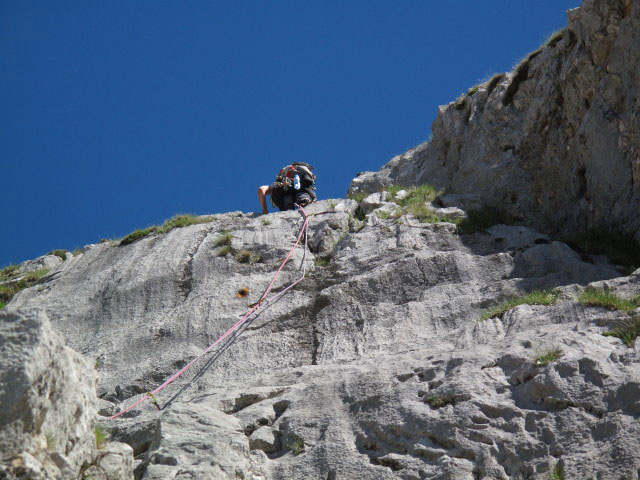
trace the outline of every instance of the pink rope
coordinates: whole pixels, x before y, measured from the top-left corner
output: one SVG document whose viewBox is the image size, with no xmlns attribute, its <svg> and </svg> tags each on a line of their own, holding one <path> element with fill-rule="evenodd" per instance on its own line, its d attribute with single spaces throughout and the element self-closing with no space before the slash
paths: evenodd
<svg viewBox="0 0 640 480">
<path fill-rule="evenodd" d="M 267 296 L 270 292 L 276 280 L 284 267 L 297 247 L 308 226 L 309 219 L 306 213 L 302 207 L 298 207 L 304 217 L 304 221 L 295 243 L 274 275 L 271 281 L 257 303 L 239 320 L 214 342 L 210 345 L 199 355 L 150 393 L 153 395 L 161 391 L 182 375 L 196 362 L 208 353 L 233 332 L 239 328 L 252 314 L 256 313 L 268 305 L 268 300 L 265 302 Z M 117 418 L 150 398 L 149 394 L 145 396 L 128 407 L 109 418 L 111 420 Z M 276 296 L 279 298 L 305 278 L 305 272 L 302 277 L 287 287 Z"/>
</svg>

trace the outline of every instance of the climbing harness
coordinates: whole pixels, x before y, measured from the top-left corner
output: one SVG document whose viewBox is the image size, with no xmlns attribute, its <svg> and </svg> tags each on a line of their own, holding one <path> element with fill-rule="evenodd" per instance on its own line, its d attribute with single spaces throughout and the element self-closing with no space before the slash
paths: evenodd
<svg viewBox="0 0 640 480">
<path fill-rule="evenodd" d="M 278 268 L 269 284 L 257 302 L 251 305 L 249 311 L 214 342 L 181 369 L 166 380 L 162 384 L 152 391 L 147 393 L 139 400 L 109 418 L 111 420 L 119 417 L 149 399 L 154 406 L 160 411 L 160 407 L 155 396 L 155 395 L 167 387 L 186 372 L 199 360 L 211 352 L 218 345 L 233 334 L 235 335 L 246 322 L 251 318 L 255 318 L 270 306 L 276 302 L 305 278 L 306 274 L 306 267 L 305 263 L 308 243 L 306 238 L 308 238 L 307 229 L 309 221 L 309 217 L 316 214 L 308 215 L 301 206 L 297 205 L 296 206 L 303 217 L 303 223 L 296 240 L 293 246 Z M 300 267 L 302 270 L 302 274 L 300 278 L 289 285 L 271 298 L 266 298 L 272 289 L 275 282 L 286 264 L 297 247 L 300 243 L 304 236 L 304 251 Z"/>
</svg>

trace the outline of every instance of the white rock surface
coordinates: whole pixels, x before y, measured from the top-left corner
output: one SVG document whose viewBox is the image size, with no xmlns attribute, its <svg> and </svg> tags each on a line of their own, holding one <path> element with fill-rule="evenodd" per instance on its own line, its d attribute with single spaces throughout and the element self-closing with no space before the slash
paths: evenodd
<svg viewBox="0 0 640 480">
<path fill-rule="evenodd" d="M 575 298 L 586 284 L 605 285 L 627 297 L 640 293 L 640 276 L 621 277 L 615 266 L 586 263 L 566 245 L 526 227 L 497 225 L 480 234 L 458 235 L 454 224 L 407 224 L 381 219 L 364 226 L 353 218 L 357 203 L 341 200 L 334 210 L 311 218 L 306 281 L 253 322 L 236 341 L 210 363 L 203 361 L 157 396 L 161 411 L 148 402 L 113 423 L 112 438 L 129 444 L 133 450 L 137 478 L 239 478 L 264 479 L 313 478 L 544 478 L 559 465 L 569 478 L 637 477 L 638 414 L 639 357 L 637 348 L 628 348 L 618 339 L 601 336 L 626 314 L 581 306 Z M 175 230 L 125 246 L 95 245 L 45 284 L 20 293 L 9 306 L 11 310 L 35 305 L 45 310 L 75 348 L 97 359 L 100 396 L 117 405 L 126 405 L 162 382 L 233 324 L 268 283 L 278 263 L 287 252 L 302 221 L 297 212 L 282 212 L 263 217 L 235 213 L 219 215 L 214 222 Z M 561 302 L 551 307 L 522 305 L 497 318 L 480 322 L 481 312 L 513 295 L 554 286 L 562 289 Z M 263 263 L 240 264 L 231 256 L 219 257 L 214 242 L 224 230 L 233 233 L 233 248 L 262 253 Z M 298 277 L 302 252 L 299 248 L 275 289 Z M 545 367 L 536 367 L 533 360 L 543 351 L 560 347 L 563 357 Z M 308 207 L 309 213 L 330 211 L 327 200 Z M 314 266 L 315 256 L 330 256 L 329 266 Z M 235 299 L 236 290 L 249 287 L 249 299 Z"/>
<path fill-rule="evenodd" d="M 15 478 L 69 479 L 82 477 L 86 466 L 91 464 L 102 451 L 97 451 L 94 428 L 96 411 L 95 372 L 87 360 L 66 346 L 61 335 L 53 329 L 44 311 L 37 309 L 23 309 L 19 311 L 0 312 L 0 478 Z M 133 457 L 129 451 L 128 464 L 124 455 L 119 462 L 111 461 L 110 466 L 119 469 L 118 474 L 106 477 L 116 479 L 131 478 Z M 131 449 L 123 444 L 110 444 L 111 448 Z"/>
</svg>

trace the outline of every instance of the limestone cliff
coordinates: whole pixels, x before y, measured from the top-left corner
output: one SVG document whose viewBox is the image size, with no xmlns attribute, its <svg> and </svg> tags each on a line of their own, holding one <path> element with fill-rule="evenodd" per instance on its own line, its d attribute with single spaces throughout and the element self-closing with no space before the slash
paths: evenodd
<svg viewBox="0 0 640 480">
<path fill-rule="evenodd" d="M 640 474 L 640 343 L 640 275 L 601 255 L 581 255 L 549 234 L 604 223 L 636 233 L 640 225 L 632 207 L 637 200 L 638 150 L 638 2 L 590 0 L 569 14 L 569 27 L 509 74 L 498 76 L 441 110 L 433 128 L 434 140 L 394 159 L 378 173 L 365 173 L 353 181 L 352 190 L 378 191 L 383 185 L 432 183 L 453 193 L 432 202 L 406 191 L 376 192 L 361 200 L 325 200 L 310 206 L 308 251 L 298 248 L 273 289 L 278 294 L 306 268 L 306 279 L 250 322 L 233 343 L 206 356 L 162 392 L 119 418 L 107 418 L 144 396 L 199 355 L 255 303 L 292 245 L 303 218 L 295 211 L 260 216 L 233 212 L 200 219 L 190 226 L 149 230 L 142 234 L 88 246 L 76 254 L 48 255 L 22 265 L 0 282 L 17 284 L 30 270 L 47 274 L 31 275 L 27 288 L 14 295 L 0 318 L 0 479 L 32 472 L 61 478 L 226 479 L 540 479 L 559 478 L 638 479 Z M 113 440 L 129 444 L 135 461 L 125 473 L 126 455 L 102 454 L 90 445 L 95 409 Z M 483 203 L 507 208 L 520 224 L 465 228 L 468 211 Z M 47 450 L 47 432 L 53 428 L 65 442 Z M 74 349 L 89 360 L 69 351 L 46 318 Z"/>
<path fill-rule="evenodd" d="M 634 235 L 640 241 L 640 217 L 637 212 L 640 198 L 640 3 L 633 0 L 585 0 L 581 7 L 568 12 L 568 27 L 551 37 L 545 45 L 522 60 L 512 72 L 498 75 L 475 87 L 451 104 L 441 107 L 432 128 L 432 140 L 393 159 L 378 172 L 366 172 L 354 180 L 350 192 L 375 191 L 383 185 L 394 183 L 409 185 L 430 183 L 455 194 L 477 194 L 485 204 L 503 208 L 526 224 L 553 233 L 570 233 L 592 227 L 607 227 Z"/>
<path fill-rule="evenodd" d="M 589 264 L 564 244 L 525 227 L 501 225 L 474 234 L 460 235 L 452 222 L 421 223 L 410 215 L 393 219 L 381 214 L 391 201 L 358 220 L 354 200 L 334 200 L 313 204 L 309 239 L 308 278 L 249 325 L 239 339 L 211 361 L 208 357 L 157 397 L 160 411 L 148 402 L 121 418 L 106 422 L 114 439 L 132 445 L 137 477 L 146 479 L 191 478 L 289 479 L 294 478 L 457 478 L 546 478 L 556 469 L 571 478 L 637 478 L 640 462 L 637 456 L 640 374 L 638 348 L 602 335 L 633 316 L 625 311 L 591 307 L 576 300 L 587 284 L 606 287 L 627 299 L 640 293 L 640 271 L 628 277 L 603 260 Z M 105 243 L 87 247 L 83 254 L 69 258 L 34 287 L 20 292 L 6 309 L 19 312 L 28 306 L 44 309 L 71 345 L 96 364 L 103 416 L 111 414 L 152 389 L 192 359 L 239 318 L 264 288 L 291 245 L 302 220 L 297 212 L 282 212 L 263 217 L 233 213 L 217 216 L 213 220 L 123 245 Z M 483 321 L 481 316 L 487 309 L 516 294 L 557 287 L 557 303 L 550 306 L 522 305 Z M 298 249 L 275 289 L 298 277 L 303 251 Z M 536 363 L 537 357 L 556 351 L 553 361 Z M 249 297 L 235 298 L 241 288 L 249 288 Z"/>
</svg>

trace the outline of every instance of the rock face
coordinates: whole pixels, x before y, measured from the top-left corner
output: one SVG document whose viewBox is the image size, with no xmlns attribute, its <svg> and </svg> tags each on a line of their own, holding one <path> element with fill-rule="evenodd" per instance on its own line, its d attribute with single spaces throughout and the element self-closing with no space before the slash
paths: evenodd
<svg viewBox="0 0 640 480">
<path fill-rule="evenodd" d="M 0 320 L 0 446 L 3 474 L 31 478 L 91 478 L 196 479 L 547 479 L 551 478 L 638 479 L 640 475 L 640 344 L 603 335 L 625 324 L 640 330 L 640 311 L 629 306 L 619 310 L 580 303 L 579 296 L 589 284 L 639 304 L 640 269 L 628 276 L 605 258 L 585 258 L 547 234 L 604 224 L 637 234 L 639 153 L 640 3 L 627 0 L 586 0 L 581 8 L 569 12 L 569 26 L 508 74 L 497 76 L 441 110 L 433 128 L 433 140 L 354 180 L 350 192 L 373 192 L 358 205 L 354 200 L 321 201 L 311 206 L 307 253 L 298 247 L 275 286 L 276 295 L 306 270 L 305 280 L 248 323 L 232 343 L 211 352 L 150 400 L 114 420 L 106 418 L 141 399 L 212 344 L 258 300 L 291 246 L 303 221 L 297 212 L 283 212 L 261 217 L 234 212 L 217 216 L 212 222 L 176 229 L 122 246 L 115 241 L 85 247 L 80 254 L 47 264 L 50 273 L 12 298 Z M 431 183 L 449 191 L 440 198 L 442 207 L 419 205 L 455 222 L 482 205 L 500 206 L 529 226 L 495 225 L 478 233 L 465 233 L 453 223 L 420 223 L 419 209 L 409 216 L 395 201 L 410 198 L 407 190 L 394 196 L 377 191 L 391 182 L 407 185 Z M 522 304 L 483 320 L 486 310 L 518 295 L 551 288 L 556 304 Z M 96 452 L 93 441 L 94 408 L 119 442 Z M 90 360 L 68 351 L 42 311 L 72 346 Z M 96 367 L 99 404 L 95 405 L 90 364 Z M 56 437 L 47 451 L 47 432 L 54 427 Z"/>
<path fill-rule="evenodd" d="M 474 88 L 451 104 L 441 107 L 432 128 L 432 140 L 393 159 L 378 172 L 367 172 L 354 179 L 350 192 L 375 191 L 388 184 L 412 185 L 430 183 L 453 194 L 477 194 L 485 204 L 503 208 L 532 227 L 555 233 L 564 233 L 604 226 L 635 235 L 640 241 L 640 217 L 637 213 L 640 197 L 640 5 L 636 0 L 585 0 L 581 7 L 568 12 L 568 26 L 527 57 L 510 73 L 498 75 Z"/>
<path fill-rule="evenodd" d="M 110 422 L 113 438 L 132 446 L 137 479 L 189 478 L 287 479 L 292 478 L 469 479 L 548 478 L 555 470 L 571 478 L 639 478 L 640 355 L 637 348 L 603 335 L 628 314 L 579 304 L 575 299 L 586 284 L 603 285 L 627 298 L 640 293 L 640 271 L 626 278 L 615 265 L 588 263 L 566 245 L 527 227 L 498 225 L 478 234 L 459 235 L 451 223 L 425 224 L 409 216 L 395 220 L 378 217 L 390 201 L 358 221 L 355 201 L 337 200 L 314 203 L 310 225 L 306 280 L 255 319 L 228 349 L 203 359 L 157 396 L 158 409 L 149 402 Z M 37 286 L 20 292 L 7 307 L 12 312 L 35 306 L 44 309 L 72 345 L 97 363 L 102 415 L 108 415 L 142 397 L 201 352 L 238 319 L 259 296 L 288 251 L 302 222 L 297 212 L 282 212 L 263 217 L 235 213 L 220 215 L 210 223 L 178 229 L 124 246 L 104 244 L 90 246 Z M 560 300 L 554 306 L 522 305 L 497 318 L 480 321 L 482 312 L 515 294 L 557 286 Z M 303 251 L 298 248 L 274 291 L 299 277 Z M 535 358 L 552 350 L 560 353 L 549 365 L 536 364 Z M 245 263 L 240 250 L 248 250 L 255 263 Z M 249 288 L 248 298 L 235 298 L 241 288 Z M 231 234 L 230 253 L 220 243 Z"/>
<path fill-rule="evenodd" d="M 0 312 L 0 478 L 57 479 L 80 478 L 82 471 L 104 452 L 96 452 L 95 421 L 95 375 L 92 368 L 83 357 L 65 346 L 62 336 L 53 329 L 43 310 L 24 309 L 17 313 Z M 112 475 L 114 469 L 93 467 L 106 478 L 119 479 L 131 478 L 132 458 L 130 447 L 122 444 L 111 444 L 110 448 L 119 448 L 127 453 L 114 463 L 120 466 L 125 465 L 124 474 Z M 123 460 L 129 458 L 129 469 Z"/>
</svg>

